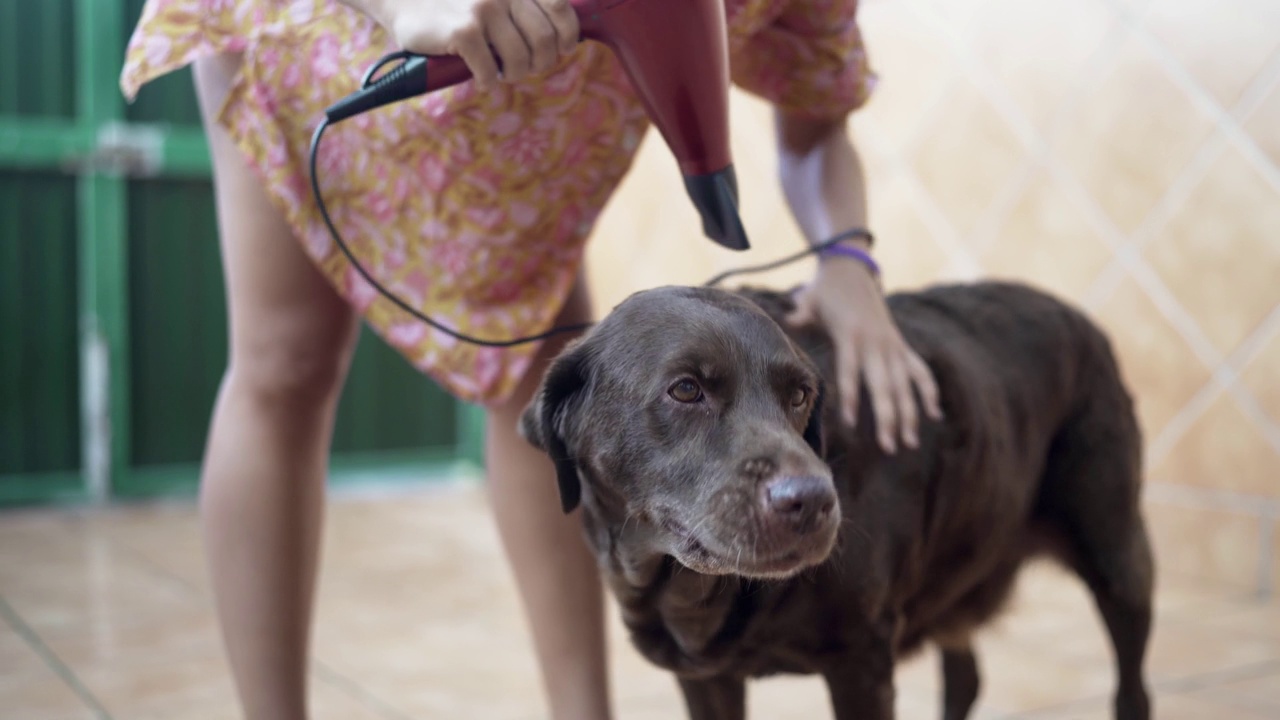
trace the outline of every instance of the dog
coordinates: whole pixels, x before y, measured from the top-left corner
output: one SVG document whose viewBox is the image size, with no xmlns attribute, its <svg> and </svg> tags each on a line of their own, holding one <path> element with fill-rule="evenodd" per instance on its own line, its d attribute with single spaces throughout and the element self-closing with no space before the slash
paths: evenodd
<svg viewBox="0 0 1280 720">
<path fill-rule="evenodd" d="M 1115 652 L 1114 716 L 1119 720 L 1148 720 L 1151 712 L 1144 661 L 1151 626 L 1155 563 L 1140 506 L 1142 438 L 1133 405 L 1107 337 L 1084 314 L 1043 292 L 1019 283 L 993 281 L 935 286 L 886 298 L 904 338 L 928 365 L 939 386 L 943 419 L 922 419 L 919 448 L 887 455 L 879 449 L 865 389 L 853 428 L 841 422 L 833 395 L 834 355 L 831 339 L 820 325 L 791 328 L 782 320 L 795 307 L 790 293 L 758 289 L 659 288 L 633 294 L 554 359 L 520 421 L 519 432 L 554 461 L 564 512 L 581 507 L 584 538 L 596 555 L 635 646 L 651 663 L 674 672 L 691 720 L 740 720 L 745 717 L 745 681 L 781 673 L 822 675 L 837 720 L 894 718 L 894 664 L 932 642 L 941 651 L 944 720 L 966 719 L 978 697 L 980 678 L 970 638 L 1003 609 L 1023 565 L 1035 557 L 1052 557 L 1077 574 L 1092 592 Z"/>
</svg>

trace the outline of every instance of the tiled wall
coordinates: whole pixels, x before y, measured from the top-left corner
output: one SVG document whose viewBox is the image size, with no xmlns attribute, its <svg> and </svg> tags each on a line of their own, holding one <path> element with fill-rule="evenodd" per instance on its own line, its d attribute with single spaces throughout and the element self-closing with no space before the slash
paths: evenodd
<svg viewBox="0 0 1280 720">
<path fill-rule="evenodd" d="M 871 219 L 891 289 L 989 275 L 1028 279 L 1079 303 L 1110 330 L 1137 398 L 1147 440 L 1148 510 L 1162 570 L 1273 597 L 1280 586 L 1280 143 L 1280 1 L 1257 0 L 863 0 L 862 25 L 882 85 L 852 125 L 869 174 Z M 746 257 L 717 249 L 703 239 L 664 144 L 651 132 L 631 175 L 605 216 L 590 252 L 591 279 L 601 311 L 638 289 L 666 283 L 694 283 L 733 265 L 770 259 L 801 246 L 777 186 L 769 109 L 739 92 L 734 97 L 734 139 L 746 220 L 758 249 Z M 813 268 L 808 262 L 757 279 L 782 284 L 803 280 Z"/>
</svg>

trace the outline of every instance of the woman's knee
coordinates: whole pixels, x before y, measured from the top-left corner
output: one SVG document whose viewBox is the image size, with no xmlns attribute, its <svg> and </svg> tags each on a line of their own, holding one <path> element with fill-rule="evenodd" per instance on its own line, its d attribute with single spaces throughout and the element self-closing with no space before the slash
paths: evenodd
<svg viewBox="0 0 1280 720">
<path fill-rule="evenodd" d="M 351 316 L 321 320 L 312 318 L 294 322 L 271 323 L 277 327 L 254 328 L 250 331 L 234 333 L 229 378 L 235 389 L 259 406 L 284 410 L 315 410 L 335 403 L 343 387 L 358 337 L 358 325 Z"/>
</svg>

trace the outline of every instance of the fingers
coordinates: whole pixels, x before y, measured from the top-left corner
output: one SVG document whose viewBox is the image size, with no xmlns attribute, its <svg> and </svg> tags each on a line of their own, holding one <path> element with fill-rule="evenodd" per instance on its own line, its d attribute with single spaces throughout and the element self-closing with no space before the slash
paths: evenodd
<svg viewBox="0 0 1280 720">
<path fill-rule="evenodd" d="M 932 373 L 927 365 L 916 353 L 912 352 L 909 356 L 908 369 L 911 379 L 919 392 L 928 417 L 936 421 L 942 420 L 943 416 L 938 388 Z"/>
<path fill-rule="evenodd" d="M 891 384 L 891 392 L 896 403 L 902 440 L 906 447 L 914 449 L 918 447 L 918 437 L 917 430 L 918 416 L 915 398 L 912 392 L 911 380 L 905 358 L 889 363 L 889 372 Z"/>
<path fill-rule="evenodd" d="M 802 288 L 793 296 L 794 308 L 784 319 L 791 326 L 798 327 L 810 324 L 817 320 L 816 308 L 812 293 Z"/>
<path fill-rule="evenodd" d="M 865 374 L 875 419 L 877 439 L 884 452 L 891 454 L 896 453 L 896 440 L 898 417 L 890 370 L 881 352 L 871 352 L 865 361 Z"/>
<path fill-rule="evenodd" d="M 842 344 L 837 348 L 837 383 L 840 399 L 840 409 L 842 420 L 851 428 L 856 426 L 860 387 L 859 360 L 856 347 L 850 341 Z"/>
<path fill-rule="evenodd" d="M 485 32 L 493 53 L 501 63 L 501 78 L 509 82 L 517 82 L 523 79 L 529 74 L 532 64 L 532 51 L 508 8 L 495 4 L 494 10 L 487 12 L 484 21 Z"/>
<path fill-rule="evenodd" d="M 487 43 L 484 35 L 478 26 L 464 29 L 455 35 L 452 42 L 451 52 L 461 57 L 472 73 L 475 86 L 482 91 L 493 87 L 497 81 L 499 70 L 497 62 Z"/>
<path fill-rule="evenodd" d="M 475 23 L 458 30 L 452 37 L 449 52 L 461 56 L 473 75 L 477 90 L 491 89 L 499 81 L 520 82 L 533 73 L 542 73 L 552 69 L 562 54 L 572 51 L 578 42 L 580 29 L 577 16 L 568 0 L 484 0 L 475 5 Z"/>
<path fill-rule="evenodd" d="M 573 51 L 580 38 L 580 27 L 578 18 L 568 0 L 538 0 L 538 5 L 554 30 L 559 53 L 567 54 Z"/>
<path fill-rule="evenodd" d="M 560 54 L 561 45 L 558 39 L 558 31 L 547 14 L 537 3 L 530 0 L 518 0 L 511 5 L 511 17 L 523 38 L 531 56 L 530 70 L 535 73 L 542 73 L 551 69 L 555 64 Z"/>
</svg>

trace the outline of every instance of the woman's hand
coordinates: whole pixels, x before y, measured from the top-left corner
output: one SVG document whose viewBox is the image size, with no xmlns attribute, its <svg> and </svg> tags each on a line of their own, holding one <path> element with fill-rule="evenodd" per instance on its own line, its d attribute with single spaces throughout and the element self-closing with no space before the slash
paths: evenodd
<svg viewBox="0 0 1280 720">
<path fill-rule="evenodd" d="M 343 0 L 349 5 L 365 12 L 387 29 L 401 48 L 415 53 L 460 55 L 470 70 L 478 90 L 490 89 L 498 80 L 520 81 L 532 73 L 541 73 L 551 69 L 562 56 L 572 51 L 579 40 L 578 18 L 567 0 Z"/>
<path fill-rule="evenodd" d="M 835 344 L 837 381 L 841 399 L 841 416 L 852 427 L 857 417 L 860 372 L 864 374 L 875 419 L 878 441 L 884 451 L 891 454 L 896 451 L 899 431 L 904 445 L 910 448 L 918 447 L 918 411 L 911 385 L 919 392 L 926 413 L 935 420 L 942 418 L 936 384 L 927 365 L 905 342 L 890 315 L 878 282 L 866 266 L 850 258 L 832 257 L 823 260 L 815 282 L 796 297 L 797 308 L 787 320 L 798 325 L 820 320 L 827 328 Z"/>
</svg>

